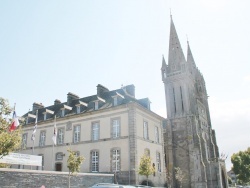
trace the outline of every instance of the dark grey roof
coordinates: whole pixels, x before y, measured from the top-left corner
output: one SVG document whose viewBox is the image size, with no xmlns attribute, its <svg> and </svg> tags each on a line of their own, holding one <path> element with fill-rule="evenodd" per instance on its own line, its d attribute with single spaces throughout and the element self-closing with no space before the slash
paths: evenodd
<svg viewBox="0 0 250 188">
<path fill-rule="evenodd" d="M 98 110 L 104 109 L 106 108 L 110 108 L 114 106 L 113 101 L 113 97 L 117 96 L 117 106 L 119 105 L 126 104 L 130 102 L 135 102 L 150 110 L 148 107 L 149 107 L 148 102 L 150 103 L 149 99 L 148 98 L 142 99 L 137 99 L 133 96 L 131 94 L 131 88 L 134 88 L 134 86 L 129 84 L 130 92 L 129 94 L 126 89 L 127 86 L 126 86 L 122 88 L 110 91 L 108 89 L 100 94 L 98 97 L 98 95 L 94 95 L 86 97 L 73 99 L 66 102 L 58 103 L 54 103 L 54 105 L 39 108 L 38 111 L 38 122 L 44 120 L 44 114 L 46 110 L 46 109 L 50 110 L 54 112 L 54 114 L 49 114 L 48 112 L 46 116 L 46 120 L 51 119 L 52 119 L 56 116 L 58 118 L 62 117 L 61 110 L 64 106 L 65 105 L 72 107 L 72 109 L 71 110 L 65 109 L 65 116 L 67 116 L 77 114 L 77 106 L 80 106 L 80 113 L 84 113 L 89 112 L 94 110 L 95 101 L 98 101 Z M 23 115 L 24 118 L 27 118 L 28 114 L 28 113 L 36 115 L 36 109 L 34 109 Z M 28 124 L 30 123 L 34 123 L 36 119 L 32 118 L 28 118 Z M 87 106 L 84 105 L 86 102 Z"/>
</svg>

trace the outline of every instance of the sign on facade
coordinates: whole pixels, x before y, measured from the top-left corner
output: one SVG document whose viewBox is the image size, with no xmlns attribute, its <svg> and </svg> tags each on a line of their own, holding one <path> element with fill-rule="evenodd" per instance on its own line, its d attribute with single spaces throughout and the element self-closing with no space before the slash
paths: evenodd
<svg viewBox="0 0 250 188">
<path fill-rule="evenodd" d="M 23 165 L 38 166 L 42 166 L 42 156 L 31 155 L 18 153 L 9 153 L 11 154 L 1 157 L 0 158 L 0 163 L 15 164 Z"/>
</svg>

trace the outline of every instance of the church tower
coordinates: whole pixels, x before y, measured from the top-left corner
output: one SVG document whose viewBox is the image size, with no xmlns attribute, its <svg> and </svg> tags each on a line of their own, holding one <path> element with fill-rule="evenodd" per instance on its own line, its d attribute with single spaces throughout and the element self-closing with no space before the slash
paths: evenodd
<svg viewBox="0 0 250 188">
<path fill-rule="evenodd" d="M 203 76 L 196 65 L 188 42 L 187 47 L 187 60 L 186 60 L 171 16 L 169 45 L 168 64 L 166 62 L 164 56 L 162 60 L 162 69 L 161 67 L 162 78 L 165 88 L 165 93 L 167 113 L 167 122 L 165 140 L 165 148 L 167 169 L 170 174 L 174 175 L 176 167 L 180 169 L 184 175 L 184 178 L 181 183 L 184 188 L 216 188 L 227 187 L 226 172 L 224 160 L 220 160 L 216 139 L 215 132 L 212 128 L 211 123 L 208 102 L 208 97 Z M 171 179 L 171 183 L 173 187 L 180 187 L 180 182 L 174 176 Z"/>
</svg>

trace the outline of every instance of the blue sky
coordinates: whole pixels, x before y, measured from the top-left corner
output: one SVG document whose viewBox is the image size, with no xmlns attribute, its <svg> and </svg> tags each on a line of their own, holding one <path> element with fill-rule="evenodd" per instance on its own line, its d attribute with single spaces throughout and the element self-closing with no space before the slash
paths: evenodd
<svg viewBox="0 0 250 188">
<path fill-rule="evenodd" d="M 63 0 L 43 1 L 11 0 L 13 1 L 0 1 L 0 52 L 1 82 L 0 96 L 8 99 L 12 107 L 16 102 L 16 110 L 18 115 L 22 115 L 32 108 L 33 102 L 40 102 L 47 106 L 52 105 L 55 99 L 66 101 L 68 91 L 83 97 L 95 94 L 97 84 L 102 84 L 111 90 L 119 88 L 123 85 L 134 84 L 136 88 L 136 98 L 149 97 L 153 111 L 166 118 L 164 90 L 160 72 L 162 56 L 163 54 L 167 60 L 170 23 L 170 8 L 184 54 L 186 54 L 186 46 L 187 36 L 196 64 L 205 77 L 208 94 L 212 124 L 216 132 L 220 153 L 226 153 L 230 157 L 226 160 L 228 171 L 231 166 L 230 159 L 231 154 L 246 149 L 250 146 L 250 64 L 249 50 L 250 38 L 250 10 L 249 12 L 250 2 L 246 0 L 237 1 L 233 0 L 105 0 L 81 0 L 67 1 Z"/>
</svg>

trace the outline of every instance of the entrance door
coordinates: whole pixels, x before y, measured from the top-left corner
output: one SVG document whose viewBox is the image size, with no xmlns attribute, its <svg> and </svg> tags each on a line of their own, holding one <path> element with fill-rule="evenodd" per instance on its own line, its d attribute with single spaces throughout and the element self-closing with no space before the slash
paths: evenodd
<svg viewBox="0 0 250 188">
<path fill-rule="evenodd" d="M 55 166 L 55 170 L 58 171 L 62 171 L 62 163 L 56 163 Z"/>
</svg>

